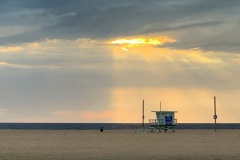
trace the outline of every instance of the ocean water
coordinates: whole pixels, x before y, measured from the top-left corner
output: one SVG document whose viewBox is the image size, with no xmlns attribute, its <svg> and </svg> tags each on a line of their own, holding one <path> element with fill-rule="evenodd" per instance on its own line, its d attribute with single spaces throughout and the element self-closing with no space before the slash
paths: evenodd
<svg viewBox="0 0 240 160">
<path fill-rule="evenodd" d="M 0 123 L 0 129 L 12 129 L 33 130 L 99 130 L 102 126 L 104 130 L 121 129 L 135 129 L 143 127 L 141 123 Z M 212 123 L 178 123 L 175 128 L 178 129 L 214 129 L 215 125 Z M 216 126 L 217 129 L 240 129 L 240 123 L 218 123 Z M 148 127 L 148 124 L 145 124 L 145 127 Z"/>
</svg>

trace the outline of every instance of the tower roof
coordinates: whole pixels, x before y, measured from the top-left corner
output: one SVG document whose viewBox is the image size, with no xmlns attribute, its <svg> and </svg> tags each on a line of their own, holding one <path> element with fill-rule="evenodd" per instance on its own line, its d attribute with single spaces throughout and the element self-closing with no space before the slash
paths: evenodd
<svg viewBox="0 0 240 160">
<path fill-rule="evenodd" d="M 178 113 L 178 111 L 151 111 L 151 112 L 164 113 Z"/>
</svg>

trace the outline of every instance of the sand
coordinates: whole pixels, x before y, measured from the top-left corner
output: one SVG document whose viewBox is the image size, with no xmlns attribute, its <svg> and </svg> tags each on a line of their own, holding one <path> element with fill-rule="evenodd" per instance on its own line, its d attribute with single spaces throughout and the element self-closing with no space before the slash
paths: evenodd
<svg viewBox="0 0 240 160">
<path fill-rule="evenodd" d="M 170 132 L 166 133 L 137 133 L 133 130 L 120 130 L 99 132 L 98 130 L 85 131 L 81 130 L 0 130 L 0 160 L 23 159 L 25 160 L 30 159 L 39 160 L 37 159 L 52 160 L 84 159 L 91 160 L 95 159 L 102 160 L 106 160 L 110 159 L 117 160 L 149 160 L 153 159 L 158 160 L 172 159 L 177 160 L 240 160 L 240 130 L 220 130 L 216 133 L 212 130 L 178 130 L 174 133 Z"/>
</svg>

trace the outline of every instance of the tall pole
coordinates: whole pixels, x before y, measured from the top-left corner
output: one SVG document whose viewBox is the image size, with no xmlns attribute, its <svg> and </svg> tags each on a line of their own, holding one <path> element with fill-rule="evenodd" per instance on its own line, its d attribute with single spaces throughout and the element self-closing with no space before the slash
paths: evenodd
<svg viewBox="0 0 240 160">
<path fill-rule="evenodd" d="M 161 100 L 160 102 L 160 112 L 161 110 Z"/>
<path fill-rule="evenodd" d="M 215 123 L 215 132 L 217 132 L 216 125 L 217 116 L 216 111 L 216 97 L 214 95 L 214 116 L 213 116 Z"/>
<path fill-rule="evenodd" d="M 142 127 L 144 127 L 144 117 L 145 119 L 144 112 L 144 99 L 143 101 L 142 108 L 143 106 L 142 111 Z"/>
</svg>

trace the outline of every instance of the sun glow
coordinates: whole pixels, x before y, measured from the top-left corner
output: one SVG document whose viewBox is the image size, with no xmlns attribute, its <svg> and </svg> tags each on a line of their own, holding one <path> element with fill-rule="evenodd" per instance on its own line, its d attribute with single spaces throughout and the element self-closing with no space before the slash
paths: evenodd
<svg viewBox="0 0 240 160">
<path fill-rule="evenodd" d="M 139 58 L 144 60 L 147 61 L 178 62 L 189 63 L 193 62 L 194 63 L 203 63 L 207 64 L 213 63 L 217 64 L 221 64 L 224 62 L 220 59 L 222 58 L 214 57 L 212 56 L 216 54 L 210 51 L 202 51 L 201 48 L 180 49 L 167 47 L 167 46 L 162 47 L 160 46 L 165 44 L 177 42 L 177 40 L 169 37 L 167 36 L 159 36 L 153 35 L 151 36 L 145 36 L 131 37 L 113 40 L 108 42 L 109 46 L 109 48 L 113 54 L 115 59 L 116 58 L 122 58 L 135 59 Z"/>
<path fill-rule="evenodd" d="M 117 45 L 123 45 L 128 47 L 141 46 L 155 46 L 162 45 L 166 43 L 172 43 L 176 42 L 176 40 L 172 38 L 166 37 L 168 36 L 160 36 L 162 37 L 152 38 L 148 38 L 140 37 L 136 38 L 120 39 L 115 40 L 110 42 L 110 44 Z"/>
<path fill-rule="evenodd" d="M 1 47 L 0 45 L 0 53 L 3 52 L 14 52 L 22 50 L 23 48 L 19 46 L 13 46 L 7 47 L 9 46 L 3 47 L 5 46 Z"/>
</svg>

